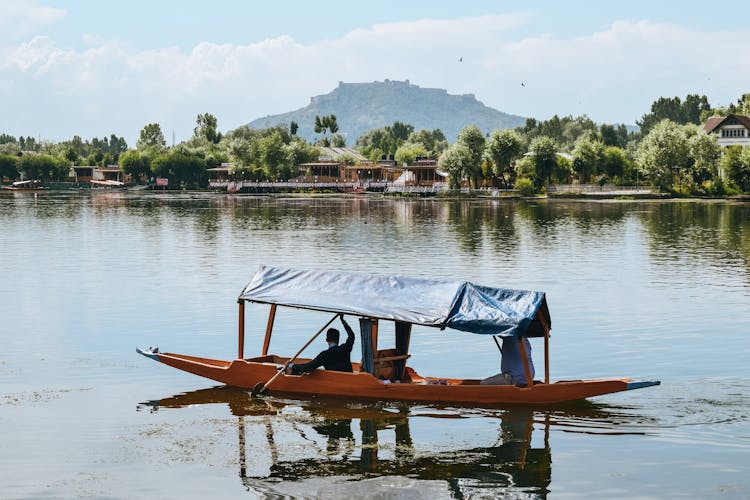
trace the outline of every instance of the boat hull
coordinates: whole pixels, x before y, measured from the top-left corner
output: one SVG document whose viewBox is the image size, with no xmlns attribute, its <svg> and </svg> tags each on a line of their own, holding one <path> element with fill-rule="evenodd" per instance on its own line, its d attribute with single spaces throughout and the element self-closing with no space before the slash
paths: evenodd
<svg viewBox="0 0 750 500">
<path fill-rule="evenodd" d="M 523 388 L 513 386 L 481 385 L 477 379 L 443 379 L 419 376 L 413 369 L 406 367 L 411 383 L 384 383 L 368 373 L 356 371 L 352 373 L 318 370 L 302 375 L 280 375 L 268 388 L 270 393 L 310 396 L 341 397 L 355 399 L 451 403 L 477 405 L 546 405 L 576 400 L 656 385 L 660 382 L 636 382 L 629 378 L 562 381 L 549 384 L 537 383 L 531 387 Z M 174 354 L 137 350 L 141 354 L 178 369 L 231 386 L 247 389 L 251 389 L 261 382 L 268 382 L 287 359 L 274 356 L 228 361 Z M 354 363 L 355 369 L 359 368 L 358 363 Z"/>
</svg>

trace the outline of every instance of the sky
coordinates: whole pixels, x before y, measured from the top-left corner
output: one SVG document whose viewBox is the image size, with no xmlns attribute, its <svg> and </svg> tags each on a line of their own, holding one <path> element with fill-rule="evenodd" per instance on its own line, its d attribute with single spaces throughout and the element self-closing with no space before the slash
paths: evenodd
<svg viewBox="0 0 750 500">
<path fill-rule="evenodd" d="M 486 105 L 511 114 L 537 118 L 586 114 L 596 122 L 635 124 L 657 98 L 705 93 L 712 105 L 727 105 L 750 91 L 750 7 L 746 2 L 727 0 L 720 2 L 632 0 L 625 2 L 570 0 L 502 1 L 380 0 L 376 2 L 328 1 L 150 1 L 106 2 L 91 0 L 0 0 L 0 132 L 58 142 L 78 135 L 86 139 L 117 134 L 134 147 L 141 129 L 148 123 L 159 123 L 169 143 L 189 139 L 199 113 L 213 113 L 224 132 L 261 117 L 305 107 L 313 96 L 329 93 L 340 83 L 404 80 L 421 87 L 446 89 L 450 94 L 473 94 Z"/>
</svg>

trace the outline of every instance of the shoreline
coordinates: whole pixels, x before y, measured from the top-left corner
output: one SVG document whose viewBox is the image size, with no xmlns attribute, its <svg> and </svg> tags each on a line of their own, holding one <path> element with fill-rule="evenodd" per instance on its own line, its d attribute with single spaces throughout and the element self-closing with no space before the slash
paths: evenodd
<svg viewBox="0 0 750 500">
<path fill-rule="evenodd" d="M 332 198 L 359 198 L 402 199 L 429 199 L 450 201 L 465 200 L 516 201 L 536 201 L 551 200 L 597 202 L 651 202 L 656 201 L 729 202 L 746 203 L 750 202 L 750 194 L 722 196 L 674 196 L 668 193 L 642 193 L 626 194 L 620 191 L 587 193 L 560 193 L 525 196 L 518 193 L 494 195 L 483 192 L 453 193 L 428 192 L 400 192 L 396 193 L 372 192 L 338 192 L 309 190 L 293 191 L 286 190 L 254 192 L 239 192 L 231 193 L 214 189 L 170 190 L 134 188 L 120 189 L 93 189 L 82 187 L 52 187 L 38 190 L 22 190 L 0 189 L 0 195 L 12 195 L 87 194 L 101 195 L 137 193 L 144 195 L 162 195 L 173 196 L 188 194 L 202 194 L 219 196 L 246 197 Z"/>
</svg>

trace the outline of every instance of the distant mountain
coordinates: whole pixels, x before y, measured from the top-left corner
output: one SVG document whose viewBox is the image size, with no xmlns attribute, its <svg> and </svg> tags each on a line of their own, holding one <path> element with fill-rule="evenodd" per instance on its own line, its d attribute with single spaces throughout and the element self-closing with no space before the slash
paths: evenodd
<svg viewBox="0 0 750 500">
<path fill-rule="evenodd" d="M 328 94 L 312 97 L 309 105 L 294 111 L 260 118 L 248 123 L 251 128 L 263 128 L 295 121 L 299 126 L 298 135 L 308 140 L 318 138 L 313 129 L 315 115 L 336 115 L 340 133 L 345 134 L 347 145 L 354 145 L 359 136 L 370 130 L 390 125 L 397 121 L 413 125 L 416 130 L 425 129 L 432 130 L 438 128 L 442 130 L 449 142 L 454 142 L 462 128 L 475 123 L 485 134 L 495 129 L 513 128 L 525 123 L 525 117 L 508 114 L 486 106 L 475 98 L 474 94 L 452 95 L 443 89 L 422 88 L 407 81 L 394 81 L 387 80 L 383 82 L 361 83 L 339 83 L 338 87 Z"/>
</svg>

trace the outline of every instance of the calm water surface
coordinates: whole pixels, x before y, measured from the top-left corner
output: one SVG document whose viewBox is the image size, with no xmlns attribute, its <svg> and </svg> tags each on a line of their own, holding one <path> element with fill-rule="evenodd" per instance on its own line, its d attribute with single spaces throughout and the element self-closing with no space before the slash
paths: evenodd
<svg viewBox="0 0 750 500">
<path fill-rule="evenodd" d="M 0 498 L 251 498 L 271 496 L 417 498 L 485 497 L 616 498 L 750 498 L 750 205 L 725 202 L 639 202 L 394 200 L 380 197 L 254 197 L 207 194 L 66 193 L 1 193 L 0 204 Z M 136 355 L 134 347 L 158 345 L 162 350 L 227 359 L 236 355 L 236 297 L 259 264 L 463 279 L 489 285 L 546 291 L 553 321 L 551 380 L 619 376 L 662 380 L 660 387 L 595 398 L 585 403 L 545 409 L 481 409 L 318 400 L 251 399 L 246 392 L 221 387 Z M 424 375 L 482 377 L 498 372 L 499 357 L 491 339 L 455 332 L 415 328 L 410 365 Z M 327 316 L 279 310 L 271 352 L 291 355 L 327 320 Z M 246 355 L 260 352 L 267 309 L 248 306 Z M 542 344 L 534 342 L 537 377 L 543 377 Z"/>
</svg>

